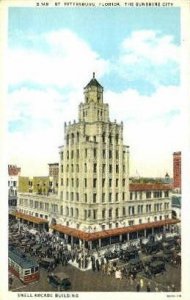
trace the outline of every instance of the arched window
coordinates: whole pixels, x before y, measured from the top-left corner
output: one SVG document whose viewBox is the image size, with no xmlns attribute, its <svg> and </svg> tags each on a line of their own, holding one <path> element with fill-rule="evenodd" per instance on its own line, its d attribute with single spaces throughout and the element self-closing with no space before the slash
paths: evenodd
<svg viewBox="0 0 190 300">
<path fill-rule="evenodd" d="M 77 132 L 77 142 L 79 142 L 79 132 Z"/>
<path fill-rule="evenodd" d="M 67 145 L 69 145 L 69 133 L 67 136 Z"/>
</svg>

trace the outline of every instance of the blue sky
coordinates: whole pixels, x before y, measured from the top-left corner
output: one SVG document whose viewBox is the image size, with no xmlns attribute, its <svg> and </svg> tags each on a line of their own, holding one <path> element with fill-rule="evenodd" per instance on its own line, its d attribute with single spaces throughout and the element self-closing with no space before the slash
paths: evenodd
<svg viewBox="0 0 190 300">
<path fill-rule="evenodd" d="M 141 175 L 163 176 L 165 171 L 171 171 L 171 162 L 172 152 L 180 149 L 180 142 L 176 142 L 173 132 L 179 122 L 180 110 L 179 88 L 180 84 L 180 8 L 42 8 L 9 8 L 8 38 L 9 56 L 9 122 L 10 141 L 11 147 L 19 140 L 22 146 L 17 153 L 10 151 L 10 163 L 18 162 L 26 175 L 30 167 L 30 172 L 43 173 L 47 172 L 46 163 L 58 160 L 58 146 L 63 143 L 63 122 L 76 119 L 79 102 L 83 101 L 83 88 L 92 77 L 92 72 L 96 71 L 96 77 L 104 87 L 105 93 L 104 98 L 110 105 L 110 114 L 112 119 L 123 120 L 125 125 L 125 143 L 131 145 L 131 154 L 132 176 L 137 170 Z M 41 151 L 35 146 L 31 149 L 30 144 L 36 144 L 41 145 Z M 165 152 L 159 142 L 155 145 L 158 140 L 166 145 Z"/>
</svg>

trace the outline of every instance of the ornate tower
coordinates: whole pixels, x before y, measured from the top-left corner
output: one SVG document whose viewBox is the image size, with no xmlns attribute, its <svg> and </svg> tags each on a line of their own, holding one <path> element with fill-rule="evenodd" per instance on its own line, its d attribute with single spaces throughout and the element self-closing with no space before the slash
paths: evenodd
<svg viewBox="0 0 190 300">
<path fill-rule="evenodd" d="M 123 124 L 118 124 L 109 120 L 109 106 L 103 102 L 103 88 L 96 79 L 93 72 L 93 77 L 84 89 L 84 102 L 79 104 L 79 121 L 72 124 L 65 124 L 65 146 L 60 149 L 61 162 L 60 163 L 60 177 L 59 192 L 60 198 L 63 204 L 63 214 L 62 223 L 67 226 L 77 228 L 86 231 L 95 231 L 122 226 L 122 222 L 126 217 L 125 206 L 128 199 L 128 149 L 123 144 Z"/>
</svg>

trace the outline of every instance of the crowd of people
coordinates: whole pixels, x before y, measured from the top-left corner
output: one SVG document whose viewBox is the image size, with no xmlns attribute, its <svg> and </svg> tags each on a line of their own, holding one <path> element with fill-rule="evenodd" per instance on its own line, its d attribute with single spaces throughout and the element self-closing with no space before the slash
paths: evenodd
<svg viewBox="0 0 190 300">
<path fill-rule="evenodd" d="M 35 257 L 38 262 L 41 263 L 45 261 L 49 262 L 47 269 L 48 272 L 53 272 L 58 265 L 66 266 L 69 263 L 81 270 L 86 270 L 90 269 L 94 272 L 101 272 L 105 275 L 109 276 L 113 276 L 117 279 L 121 281 L 124 277 L 128 285 L 135 287 L 137 292 L 144 290 L 145 291 L 150 292 L 152 288 L 149 280 L 146 280 L 146 285 L 143 278 L 136 277 L 137 273 L 131 273 L 126 272 L 126 267 L 119 263 L 118 259 L 109 260 L 105 253 L 111 250 L 108 246 L 105 250 L 100 249 L 96 249 L 90 250 L 76 244 L 70 246 L 65 239 L 60 237 L 58 234 L 50 233 L 45 231 L 41 231 L 41 232 L 31 229 L 25 225 L 17 224 L 19 223 L 10 225 L 10 241 L 13 242 L 11 235 L 11 230 L 19 232 L 19 237 L 17 240 L 18 243 L 22 244 L 22 240 L 28 240 L 27 247 L 23 247 L 23 250 L 32 256 Z M 135 248 L 140 249 L 140 245 L 143 240 L 137 240 L 131 246 Z M 112 249 L 117 247 L 126 249 L 130 244 L 124 244 L 115 246 L 111 245 Z M 158 286 L 155 286 L 155 291 L 159 291 Z"/>
</svg>

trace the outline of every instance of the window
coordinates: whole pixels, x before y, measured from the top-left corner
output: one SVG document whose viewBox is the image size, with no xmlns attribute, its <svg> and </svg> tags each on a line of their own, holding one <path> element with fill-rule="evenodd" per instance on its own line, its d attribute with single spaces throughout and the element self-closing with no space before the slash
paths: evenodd
<svg viewBox="0 0 190 300">
<path fill-rule="evenodd" d="M 86 148 L 85 151 L 85 157 L 87 157 L 88 152 Z"/>
<path fill-rule="evenodd" d="M 120 151 L 116 150 L 116 159 L 120 158 L 119 157 L 119 152 Z"/>
<path fill-rule="evenodd" d="M 142 219 L 139 219 L 139 224 L 142 224 Z"/>
<path fill-rule="evenodd" d="M 70 211 L 71 213 L 71 217 L 73 217 L 73 209 L 72 207 Z"/>
<path fill-rule="evenodd" d="M 133 194 L 134 193 L 130 192 L 130 200 L 133 200 Z"/>
<path fill-rule="evenodd" d="M 125 174 L 125 165 L 123 165 L 123 171 Z"/>
<path fill-rule="evenodd" d="M 79 158 L 79 149 L 77 149 L 76 153 L 76 157 Z"/>
<path fill-rule="evenodd" d="M 113 201 L 112 200 L 112 193 L 109 193 L 109 202 Z"/>
<path fill-rule="evenodd" d="M 63 173 L 63 165 L 61 165 L 61 173 Z"/>
<path fill-rule="evenodd" d="M 108 212 L 109 212 L 109 218 L 112 218 L 112 208 L 110 208 Z"/>
<path fill-rule="evenodd" d="M 74 172 L 74 165 L 72 163 L 71 168 L 71 172 Z"/>
<path fill-rule="evenodd" d="M 66 186 L 70 185 L 69 184 L 69 179 L 67 177 L 66 182 Z"/>
<path fill-rule="evenodd" d="M 117 133 L 115 137 L 116 143 L 117 145 L 119 140 L 119 135 Z"/>
<path fill-rule="evenodd" d="M 79 132 L 77 132 L 77 142 L 79 142 Z"/>
<path fill-rule="evenodd" d="M 119 209 L 117 207 L 115 211 L 115 216 L 118 217 L 119 215 Z"/>
<path fill-rule="evenodd" d="M 67 149 L 67 159 L 69 159 L 69 151 Z"/>
<path fill-rule="evenodd" d="M 164 192 L 164 197 L 169 197 L 169 192 L 167 191 Z"/>
<path fill-rule="evenodd" d="M 71 182 L 72 187 L 74 187 L 74 179 L 72 177 Z"/>
<path fill-rule="evenodd" d="M 74 199 L 74 194 L 75 193 L 71 192 L 71 201 L 75 200 Z"/>
<path fill-rule="evenodd" d="M 93 196 L 93 203 L 96 203 L 96 193 L 94 193 Z"/>
<path fill-rule="evenodd" d="M 84 178 L 84 186 L 86 189 L 87 185 L 87 178 Z"/>
<path fill-rule="evenodd" d="M 93 210 L 93 219 L 95 220 L 97 217 L 97 210 Z"/>
<path fill-rule="evenodd" d="M 119 165 L 116 165 L 116 173 L 119 173 Z"/>
<path fill-rule="evenodd" d="M 102 155 L 104 159 L 106 155 L 105 156 L 105 152 L 106 154 L 105 149 L 102 151 Z"/>
<path fill-rule="evenodd" d="M 63 206 L 60 206 L 60 214 L 63 215 Z"/>
<path fill-rule="evenodd" d="M 84 167 L 84 171 L 87 172 L 87 164 L 85 162 Z"/>
<path fill-rule="evenodd" d="M 72 149 L 71 154 L 71 159 L 73 159 L 74 155 L 74 151 Z"/>
<path fill-rule="evenodd" d="M 79 164 L 76 164 L 76 171 L 78 174 L 79 170 Z"/>
<path fill-rule="evenodd" d="M 116 180 L 116 187 L 118 187 L 118 184 L 119 180 L 117 178 Z"/>
<path fill-rule="evenodd" d="M 76 187 L 79 187 L 79 178 L 76 178 Z"/>
<path fill-rule="evenodd" d="M 109 165 L 109 173 L 112 173 L 112 165 Z"/>
<path fill-rule="evenodd" d="M 146 193 L 146 199 L 150 199 L 151 197 L 151 193 L 152 192 L 148 191 Z"/>
<path fill-rule="evenodd" d="M 63 186 L 63 178 L 61 178 L 61 186 Z"/>
<path fill-rule="evenodd" d="M 93 180 L 93 187 L 96 188 L 97 183 L 97 179 L 95 177 Z"/>
<path fill-rule="evenodd" d="M 116 203 L 118 200 L 118 193 L 116 193 L 115 195 L 116 199 L 115 197 Z"/>
<path fill-rule="evenodd" d="M 113 158 L 112 157 L 112 152 L 113 151 L 109 150 L 109 159 Z"/>
<path fill-rule="evenodd" d="M 66 172 L 69 172 L 69 165 L 67 163 Z"/>
<path fill-rule="evenodd" d="M 113 186 L 112 185 L 112 179 L 109 179 L 109 187 Z"/>
<path fill-rule="evenodd" d="M 125 179 L 123 179 L 122 182 L 123 188 L 125 185 Z"/>
<path fill-rule="evenodd" d="M 61 151 L 60 154 L 61 160 L 63 160 L 63 151 Z"/>
<path fill-rule="evenodd" d="M 103 209 L 102 212 L 102 218 L 105 219 L 105 209 Z"/>
<path fill-rule="evenodd" d="M 124 202 L 125 198 L 125 192 L 123 192 L 122 195 L 122 199 Z"/>
<path fill-rule="evenodd" d="M 76 201 L 79 201 L 79 193 L 76 193 Z"/>
<path fill-rule="evenodd" d="M 104 163 L 102 166 L 102 172 L 105 173 L 105 169 L 106 165 Z"/>
<path fill-rule="evenodd" d="M 93 172 L 96 173 L 97 171 L 97 166 L 96 162 L 93 166 Z"/>
<path fill-rule="evenodd" d="M 105 178 L 103 178 L 102 181 L 102 187 L 106 186 L 105 185 Z"/>
<path fill-rule="evenodd" d="M 97 151 L 95 147 L 93 151 L 94 153 L 94 157 L 95 159 L 97 155 Z"/>
<path fill-rule="evenodd" d="M 66 192 L 66 200 L 69 200 L 69 194 L 70 193 Z"/>
<path fill-rule="evenodd" d="M 77 207 L 75 210 L 75 215 L 77 219 L 79 215 L 79 209 Z"/>
<path fill-rule="evenodd" d="M 123 207 L 123 216 L 127 215 L 126 214 L 126 209 L 127 208 Z"/>
<path fill-rule="evenodd" d="M 85 192 L 84 197 L 85 203 L 87 203 L 87 194 Z"/>
<path fill-rule="evenodd" d="M 105 202 L 105 193 L 102 193 L 102 202 Z"/>
<path fill-rule="evenodd" d="M 129 226 L 133 226 L 134 224 L 134 220 L 129 220 L 131 221 L 128 221 Z"/>
</svg>

